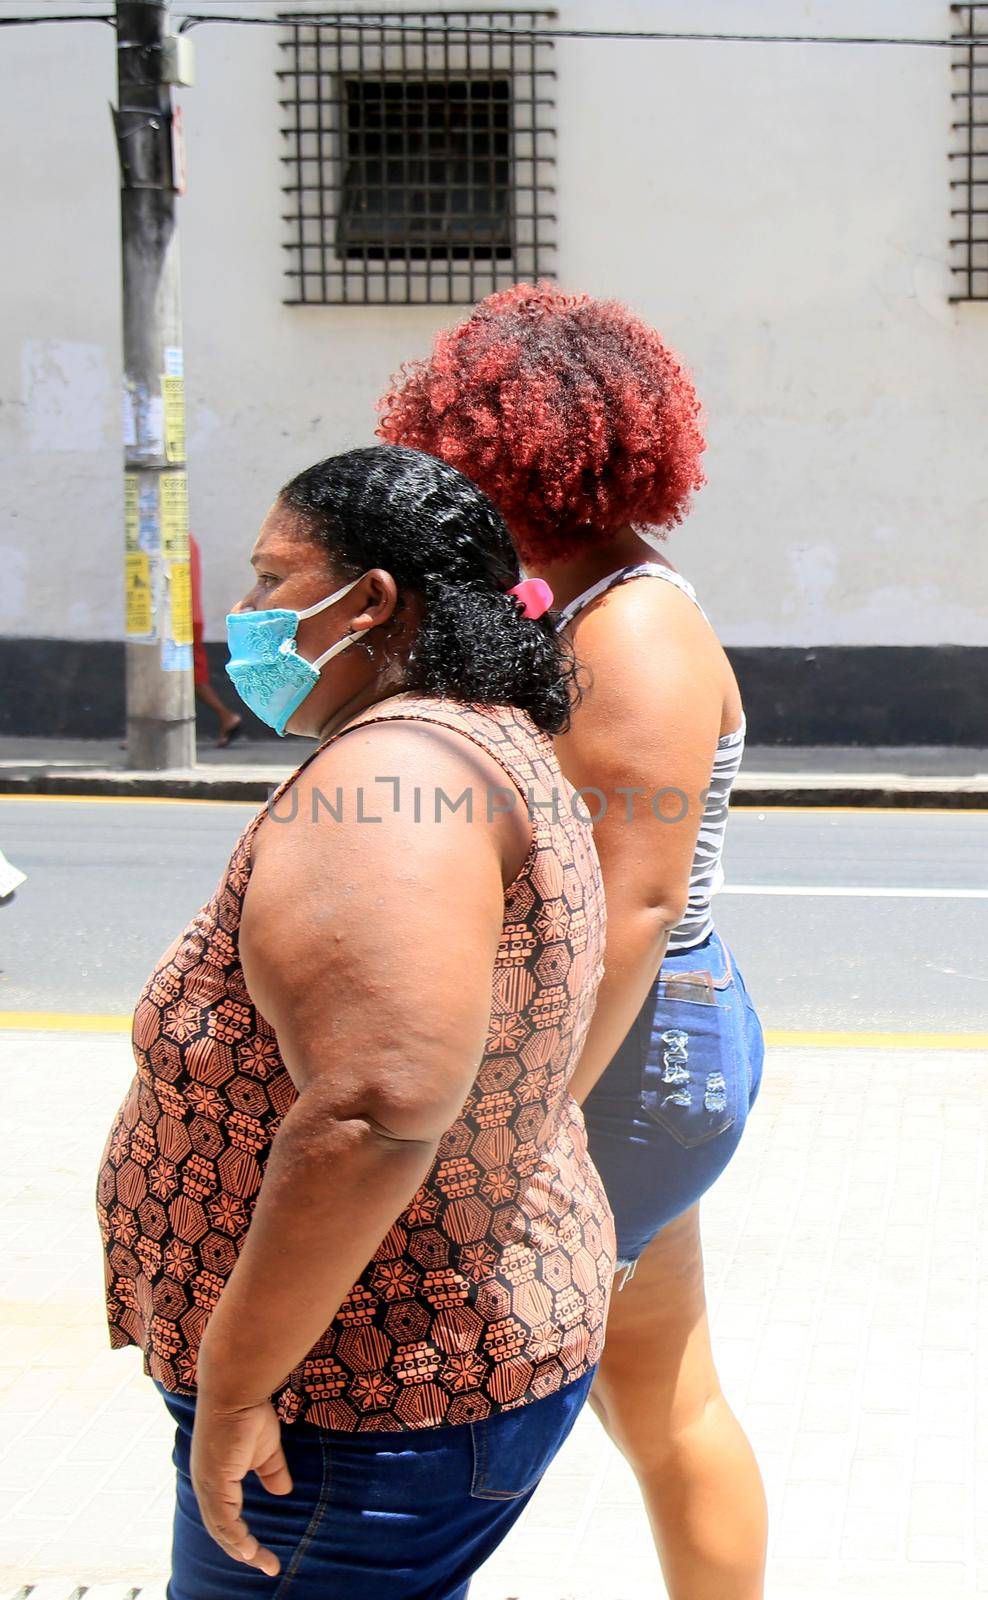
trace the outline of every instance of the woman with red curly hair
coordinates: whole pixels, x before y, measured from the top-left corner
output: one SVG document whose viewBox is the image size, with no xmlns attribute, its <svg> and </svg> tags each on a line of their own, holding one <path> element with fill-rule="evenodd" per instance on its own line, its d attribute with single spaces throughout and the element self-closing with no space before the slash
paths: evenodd
<svg viewBox="0 0 988 1600">
<path fill-rule="evenodd" d="M 592 1396 L 596 1411 L 635 1471 L 645 1497 L 670 1600 L 758 1600 L 764 1589 L 766 1502 L 754 1454 L 721 1389 L 712 1358 L 704 1289 L 698 1201 L 731 1160 L 759 1087 L 764 1050 L 761 1028 L 740 973 L 713 925 L 709 900 L 723 880 L 721 860 L 730 791 L 743 751 L 746 722 L 733 670 L 691 587 L 657 550 L 662 531 L 680 522 L 703 479 L 700 407 L 690 377 L 657 333 L 616 302 L 564 294 L 552 284 L 522 285 L 489 297 L 460 325 L 438 335 L 430 359 L 407 365 L 381 403 L 381 437 L 440 456 L 481 486 L 504 515 L 528 572 L 549 581 L 588 681 L 569 731 L 556 742 L 563 773 L 587 800 L 603 870 L 608 908 L 607 962 L 593 1023 L 570 1089 L 583 1104 L 592 1154 L 616 1214 L 621 1290 L 612 1300 L 604 1354 Z"/>
</svg>

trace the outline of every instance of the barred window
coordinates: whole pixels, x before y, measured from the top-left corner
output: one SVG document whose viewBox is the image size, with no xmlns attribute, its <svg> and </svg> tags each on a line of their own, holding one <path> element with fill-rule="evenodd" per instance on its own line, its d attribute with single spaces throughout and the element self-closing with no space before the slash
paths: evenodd
<svg viewBox="0 0 988 1600">
<path fill-rule="evenodd" d="M 952 169 L 951 244 L 954 285 L 953 301 L 988 301 L 988 0 L 967 0 L 953 6 L 953 36 L 957 42 L 952 63 L 954 82 L 952 101 L 956 111 L 952 125 L 954 145 L 950 153 Z"/>
<path fill-rule="evenodd" d="M 286 21 L 283 109 L 285 113 L 287 304 L 468 303 L 519 279 L 551 276 L 554 268 L 554 115 L 552 41 L 534 35 L 556 15 L 545 10 L 310 14 Z"/>
</svg>

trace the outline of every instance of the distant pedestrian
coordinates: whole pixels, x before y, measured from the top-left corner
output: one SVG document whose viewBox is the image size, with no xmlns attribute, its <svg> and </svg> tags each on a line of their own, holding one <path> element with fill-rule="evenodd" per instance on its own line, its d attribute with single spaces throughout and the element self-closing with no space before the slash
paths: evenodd
<svg viewBox="0 0 988 1600">
<path fill-rule="evenodd" d="M 556 741 L 563 772 L 587 797 L 605 880 L 608 920 L 605 979 L 573 1091 L 584 1103 L 590 1146 L 615 1212 L 621 1289 L 613 1298 L 593 1403 L 636 1473 L 645 1498 L 671 1600 L 756 1600 L 763 1587 L 767 1517 L 760 1475 L 750 1447 L 723 1394 L 711 1356 L 697 1202 L 734 1156 L 761 1079 L 762 1031 L 736 963 L 714 928 L 710 899 L 723 880 L 721 862 L 730 791 L 744 752 L 745 719 L 735 675 L 689 584 L 654 547 L 663 530 L 681 520 L 702 477 L 699 407 L 690 378 L 656 333 L 620 305 L 525 284 L 488 298 L 460 325 L 438 336 L 430 359 L 408 366 L 383 402 L 382 437 L 431 452 L 459 468 L 487 492 L 504 515 L 528 570 L 550 581 L 588 681 L 570 731 Z"/>
<path fill-rule="evenodd" d="M 9 861 L 1 850 L 0 853 L 0 904 L 8 902 L 12 900 L 16 891 L 26 880 L 26 874 Z"/>
<path fill-rule="evenodd" d="M 602 883 L 590 832 L 570 811 L 550 736 L 567 726 L 572 665 L 545 610 L 545 585 L 523 581 L 505 526 L 485 496 L 452 468 L 418 453 L 379 446 L 320 462 L 283 488 L 254 545 L 252 589 L 228 621 L 232 676 L 254 711 L 278 731 L 319 738 L 319 746 L 246 828 L 215 895 L 162 957 L 136 1005 L 133 1038 L 138 1073 L 110 1132 L 98 1186 L 112 1344 L 137 1344 L 176 1424 L 177 1502 L 169 1600 L 464 1600 L 471 1575 L 518 1517 L 584 1403 L 600 1352 L 614 1260 L 612 1220 L 567 1083 L 586 1036 L 601 968 L 604 925 Z"/>
<path fill-rule="evenodd" d="M 196 697 L 216 714 L 219 725 L 219 735 L 214 743 L 219 748 L 224 748 L 241 735 L 243 728 L 242 716 L 226 706 L 212 685 L 208 661 L 204 643 L 204 619 L 202 597 L 201 558 L 198 543 L 191 533 L 189 537 L 192 605 L 194 687 Z"/>
</svg>

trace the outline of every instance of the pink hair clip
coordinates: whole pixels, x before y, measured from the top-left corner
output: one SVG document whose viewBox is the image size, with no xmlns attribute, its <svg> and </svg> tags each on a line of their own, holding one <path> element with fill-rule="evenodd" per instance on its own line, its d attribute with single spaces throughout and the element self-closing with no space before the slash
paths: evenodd
<svg viewBox="0 0 988 1600">
<path fill-rule="evenodd" d="M 543 579 L 529 578 L 522 581 L 506 592 L 518 602 L 525 619 L 536 620 L 543 616 L 553 604 L 553 594 L 551 588 Z"/>
</svg>

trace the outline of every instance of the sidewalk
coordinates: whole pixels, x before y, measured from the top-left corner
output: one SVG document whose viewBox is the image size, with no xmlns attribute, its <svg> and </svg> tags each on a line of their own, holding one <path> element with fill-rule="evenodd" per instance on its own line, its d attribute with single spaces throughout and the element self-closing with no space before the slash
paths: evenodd
<svg viewBox="0 0 988 1600">
<path fill-rule="evenodd" d="M 748 746 L 734 794 L 735 805 L 878 806 L 972 809 L 988 806 L 988 750 L 959 747 L 856 747 Z M 71 794 L 260 801 L 291 771 L 310 746 L 298 739 L 238 742 L 224 751 L 200 743 L 196 768 L 160 773 L 132 771 L 125 767 L 125 753 L 116 741 L 52 740 L 0 737 L 0 794 Z"/>
<path fill-rule="evenodd" d="M 879 1051 L 784 1050 L 770 1053 L 762 1096 L 739 1155 L 704 1207 L 712 1324 L 725 1388 L 753 1438 L 766 1479 L 773 1518 L 768 1600 L 928 1600 L 988 1593 L 988 1527 L 975 1528 L 975 1507 L 988 1492 L 988 1223 L 984 1163 L 988 1110 L 988 1062 L 970 1054 Z M 140 1590 L 142 1600 L 162 1600 L 171 1488 L 164 1414 L 133 1353 L 105 1349 L 98 1242 L 90 1194 L 104 1132 L 131 1072 L 128 1044 L 120 1037 L 6 1034 L 6 1147 L 0 1186 L 0 1597 L 50 1579 L 36 1599 L 68 1600 L 76 1585 L 108 1585 L 103 1600 Z M 658 1600 L 662 1590 L 634 1483 L 588 1410 L 517 1529 L 476 1580 L 471 1600 Z"/>
</svg>

